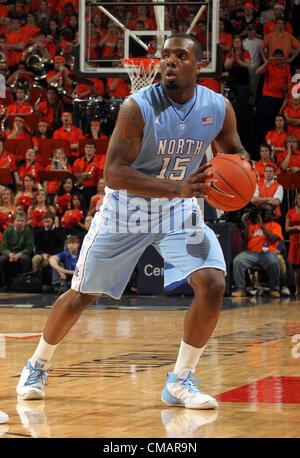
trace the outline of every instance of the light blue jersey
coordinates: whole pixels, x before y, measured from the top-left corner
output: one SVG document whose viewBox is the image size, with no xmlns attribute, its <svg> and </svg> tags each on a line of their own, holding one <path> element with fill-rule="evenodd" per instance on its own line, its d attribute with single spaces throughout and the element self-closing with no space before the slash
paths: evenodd
<svg viewBox="0 0 300 458">
<path fill-rule="evenodd" d="M 81 292 L 93 294 L 105 293 L 115 298 L 120 298 L 139 258 L 149 245 L 153 245 L 165 260 L 164 281 L 165 287 L 169 289 L 190 278 L 195 271 L 205 268 L 214 268 L 226 271 L 225 263 L 221 248 L 215 234 L 205 225 L 198 204 L 192 199 L 177 198 L 173 199 L 144 198 L 119 190 L 107 189 L 102 206 L 93 219 L 91 227 L 84 240 L 72 282 L 72 288 Z M 145 123 L 140 151 L 131 166 L 136 169 L 158 179 L 182 181 L 200 166 L 207 148 L 222 129 L 225 115 L 225 104 L 223 96 L 215 93 L 207 88 L 197 85 L 192 99 L 182 106 L 168 99 L 162 88 L 161 83 L 157 83 L 142 89 L 130 96 L 138 103 Z"/>
<path fill-rule="evenodd" d="M 196 85 L 193 98 L 183 105 L 171 101 L 166 95 L 160 83 L 143 88 L 130 96 L 138 103 L 145 123 L 141 148 L 139 154 L 131 166 L 153 177 L 164 178 L 171 180 L 181 181 L 196 170 L 200 166 L 207 148 L 222 129 L 225 115 L 225 104 L 223 96 L 203 86 Z"/>
</svg>

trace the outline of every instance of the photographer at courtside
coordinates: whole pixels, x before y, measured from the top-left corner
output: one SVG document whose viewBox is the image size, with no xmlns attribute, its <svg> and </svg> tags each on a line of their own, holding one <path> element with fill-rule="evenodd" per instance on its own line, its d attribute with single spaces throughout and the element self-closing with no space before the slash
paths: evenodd
<svg viewBox="0 0 300 458">
<path fill-rule="evenodd" d="M 245 274 L 248 269 L 255 265 L 261 266 L 266 272 L 268 277 L 270 290 L 270 296 L 276 298 L 280 298 L 280 264 L 276 253 L 279 240 L 283 239 L 281 226 L 271 219 L 274 217 L 274 211 L 271 205 L 265 203 L 263 206 L 254 208 L 244 214 L 243 219 L 244 229 L 242 233 L 244 239 L 247 243 L 247 248 L 236 256 L 233 262 L 233 278 L 236 290 L 232 292 L 232 297 L 242 297 L 247 295 L 245 289 L 246 285 Z"/>
</svg>

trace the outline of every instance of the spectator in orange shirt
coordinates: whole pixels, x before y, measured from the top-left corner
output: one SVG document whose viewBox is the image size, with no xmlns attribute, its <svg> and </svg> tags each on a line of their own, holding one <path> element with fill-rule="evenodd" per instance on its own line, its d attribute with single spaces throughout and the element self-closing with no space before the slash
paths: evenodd
<svg viewBox="0 0 300 458">
<path fill-rule="evenodd" d="M 117 27 L 115 23 L 109 23 L 108 25 L 107 32 L 104 36 L 99 42 L 99 46 L 101 50 L 103 59 L 108 59 L 112 58 L 115 48 L 115 46 L 117 42 L 121 35 L 120 36 L 120 31 L 118 25 Z"/>
<path fill-rule="evenodd" d="M 273 18 L 266 22 L 263 27 L 263 33 L 264 37 L 273 32 L 276 31 L 276 18 L 279 17 L 284 16 L 284 7 L 282 4 L 278 3 L 274 5 L 273 10 Z M 293 34 L 293 29 L 290 23 L 286 22 L 284 30 L 292 34 Z"/>
<path fill-rule="evenodd" d="M 123 78 L 107 78 L 107 81 L 106 90 L 111 97 L 123 98 L 127 97 L 130 93 L 130 88 Z M 120 56 L 114 56 L 114 60 L 112 63 L 112 67 L 117 66 L 122 67 L 122 65 L 120 61 Z"/>
<path fill-rule="evenodd" d="M 16 171 L 16 167 L 15 158 L 14 154 L 11 154 L 5 151 L 4 148 L 4 139 L 1 135 L 0 140 L 0 169 L 4 168 L 12 171 Z"/>
<path fill-rule="evenodd" d="M 279 184 L 276 179 L 276 170 L 274 165 L 269 164 L 265 166 L 264 171 L 264 179 L 257 184 L 255 192 L 251 202 L 256 205 L 259 206 L 266 203 L 272 206 L 276 213 L 276 217 L 280 217 L 281 213 L 280 206 L 282 202 L 284 193 L 282 185 Z"/>
<path fill-rule="evenodd" d="M 244 222 L 245 228 L 243 232 L 243 237 L 247 244 L 247 248 L 236 256 L 233 261 L 233 277 L 236 290 L 231 295 L 237 297 L 246 296 L 245 288 L 246 286 L 245 275 L 246 271 L 254 265 L 259 265 L 265 270 L 268 276 L 271 297 L 280 298 L 280 264 L 276 253 L 278 242 L 283 239 L 281 226 L 277 222 L 273 221 L 273 208 L 268 204 L 264 204 L 261 210 L 255 219 L 251 221 L 249 212 L 245 213 Z"/>
<path fill-rule="evenodd" d="M 232 48 L 233 42 L 233 38 L 232 34 L 224 32 L 225 23 L 224 25 L 224 20 L 220 18 L 219 21 L 219 43 L 221 47 L 222 51 L 222 64 L 224 64 L 226 55 Z"/>
<path fill-rule="evenodd" d="M 84 150 L 84 156 L 75 160 L 72 169 L 74 175 L 79 183 L 83 185 L 81 192 L 85 199 L 86 205 L 88 207 L 90 203 L 90 199 L 97 191 L 97 186 L 99 177 L 99 173 L 98 162 L 95 154 L 96 152 L 96 144 L 92 140 L 88 140 L 85 145 Z"/>
<path fill-rule="evenodd" d="M 88 131 L 85 136 L 85 138 L 97 140 L 98 139 L 103 139 L 108 140 L 108 136 L 103 133 L 102 134 L 101 126 L 101 122 L 97 120 L 92 120 L 90 123 Z"/>
<path fill-rule="evenodd" d="M 286 142 L 286 147 L 287 147 L 286 151 L 278 156 L 278 163 L 282 171 L 287 172 L 295 173 L 300 171 L 300 158 L 299 141 L 297 137 L 292 135 L 287 137 Z"/>
<path fill-rule="evenodd" d="M 271 33 L 265 37 L 261 45 L 261 51 L 262 57 L 265 63 L 267 60 L 267 56 L 273 56 L 276 49 L 282 49 L 286 62 L 286 63 L 290 63 L 296 58 L 300 51 L 300 42 L 290 33 L 284 30 L 285 28 L 286 21 L 284 17 L 281 16 L 276 19 L 276 31 Z M 293 53 L 291 55 L 291 49 L 294 49 Z M 265 49 L 268 51 L 266 56 Z"/>
<path fill-rule="evenodd" d="M 156 30 L 156 26 L 153 20 L 154 19 L 149 18 L 147 14 L 147 9 L 145 5 L 138 5 L 137 8 L 137 17 L 131 20 L 129 24 L 129 30 L 135 30 L 135 23 L 140 20 L 144 22 L 145 26 L 145 30 Z"/>
<path fill-rule="evenodd" d="M 277 162 L 277 158 L 278 154 L 285 151 L 285 141 L 287 137 L 287 133 L 285 129 L 285 119 L 283 115 L 279 114 L 275 117 L 275 129 L 273 130 L 268 131 L 265 138 L 266 142 L 271 146 L 272 151 L 274 160 Z"/>
<path fill-rule="evenodd" d="M 26 127 L 24 119 L 22 116 L 15 116 L 13 123 L 12 129 L 4 134 L 7 139 L 12 140 L 12 139 L 17 140 L 31 139 L 31 136 Z"/>
<path fill-rule="evenodd" d="M 26 38 L 21 30 L 21 23 L 19 18 L 12 18 L 12 23 L 11 21 L 12 28 L 11 32 L 8 33 L 6 37 L 8 51 L 9 51 L 8 55 L 8 59 L 7 63 L 9 67 L 13 67 L 19 63 L 21 59 L 24 50 L 27 44 Z"/>
<path fill-rule="evenodd" d="M 73 81 L 69 78 L 69 74 L 71 74 L 71 72 L 65 65 L 65 58 L 59 55 L 54 57 L 54 69 L 47 72 L 46 78 L 48 85 L 54 84 L 58 85 L 61 84 L 63 88 L 67 91 L 72 87 Z"/>
<path fill-rule="evenodd" d="M 23 115 L 27 115 L 31 113 L 32 113 L 33 109 L 29 102 L 26 99 L 26 94 L 27 96 L 25 89 L 18 87 L 15 93 L 16 97 L 16 101 L 8 106 L 6 112 L 6 116 L 14 115 L 18 114 Z"/>
<path fill-rule="evenodd" d="M 262 181 L 265 179 L 264 173 L 265 169 L 266 166 L 270 165 L 274 167 L 277 174 L 280 171 L 276 165 L 271 159 L 271 147 L 265 142 L 264 142 L 259 145 L 259 150 L 260 158 L 255 164 L 256 171 L 257 171 L 259 176 L 259 180 Z"/>
<path fill-rule="evenodd" d="M 31 175 L 34 179 L 36 183 L 40 182 L 40 177 L 39 179 L 38 172 L 45 169 L 44 168 L 41 164 L 39 164 L 36 159 L 37 157 L 36 151 L 32 148 L 31 148 L 26 151 L 25 156 L 25 163 L 22 164 L 18 166 L 17 170 L 19 175 L 20 180 L 23 181 L 25 176 L 27 175 Z"/>
<path fill-rule="evenodd" d="M 49 124 L 47 121 L 41 120 L 38 123 L 37 129 L 35 129 L 32 133 L 32 142 L 33 146 L 37 153 L 37 159 L 40 163 L 40 158 L 43 162 L 45 159 L 39 155 L 39 140 L 45 140 L 51 138 L 52 138 L 52 133 L 50 129 Z"/>
<path fill-rule="evenodd" d="M 80 128 L 76 127 L 77 126 L 72 125 L 73 120 L 72 119 L 72 114 L 68 112 L 63 112 L 61 118 L 63 126 L 55 130 L 53 135 L 53 139 L 63 139 L 68 140 L 70 145 L 71 153 L 70 161 L 74 160 L 75 158 L 79 156 L 79 139 L 83 138 L 83 134 Z"/>
<path fill-rule="evenodd" d="M 292 106 L 288 106 L 284 111 L 284 115 L 287 123 L 288 133 L 288 135 L 295 135 L 300 141 L 300 97 L 292 97 Z"/>
<path fill-rule="evenodd" d="M 261 132 L 261 138 L 265 138 L 266 132 L 273 128 L 275 118 L 281 108 L 286 90 L 291 79 L 290 69 L 284 62 L 284 52 L 280 49 L 275 49 L 272 59 L 271 57 L 256 70 L 256 74 L 264 75 L 264 82 L 262 91 L 261 118 L 259 124 Z"/>
<path fill-rule="evenodd" d="M 62 104 L 58 96 L 56 88 L 50 86 L 47 88 L 46 99 L 47 100 L 43 100 L 38 103 L 37 109 L 41 120 L 46 121 L 49 125 L 51 129 L 55 129 L 59 127 L 61 120 L 61 116 Z"/>
<path fill-rule="evenodd" d="M 28 43 L 32 43 L 32 41 L 36 36 L 40 29 L 41 28 L 36 25 L 36 20 L 35 15 L 32 11 L 27 14 L 27 21 L 26 25 L 22 26 L 20 30 L 24 35 L 26 38 L 26 42 Z"/>
</svg>

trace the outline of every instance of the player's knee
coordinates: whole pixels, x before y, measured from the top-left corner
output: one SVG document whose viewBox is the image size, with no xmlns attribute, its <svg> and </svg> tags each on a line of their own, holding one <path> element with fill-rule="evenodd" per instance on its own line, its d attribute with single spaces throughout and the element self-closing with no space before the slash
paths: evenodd
<svg viewBox="0 0 300 458">
<path fill-rule="evenodd" d="M 83 310 L 87 308 L 94 302 L 97 297 L 89 294 L 83 293 L 71 289 L 65 293 L 65 294 L 69 296 L 69 302 L 73 310 Z"/>
<path fill-rule="evenodd" d="M 195 296 L 210 298 L 214 301 L 217 302 L 223 297 L 225 290 L 226 285 L 223 271 L 215 269 L 204 269 L 196 272 L 192 275 L 191 280 L 191 285 L 195 293 Z"/>
</svg>

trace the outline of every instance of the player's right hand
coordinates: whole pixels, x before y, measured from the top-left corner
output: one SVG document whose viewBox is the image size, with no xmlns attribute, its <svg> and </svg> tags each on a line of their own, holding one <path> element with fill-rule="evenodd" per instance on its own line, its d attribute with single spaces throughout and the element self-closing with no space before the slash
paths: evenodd
<svg viewBox="0 0 300 458">
<path fill-rule="evenodd" d="M 205 181 L 208 177 L 212 176 L 212 172 L 205 172 L 205 170 L 211 165 L 208 163 L 200 167 L 194 172 L 179 184 L 180 188 L 179 189 L 179 193 L 180 197 L 189 198 L 195 197 L 200 198 L 206 198 L 207 196 L 205 192 L 206 188 L 210 187 L 210 183 Z"/>
</svg>

